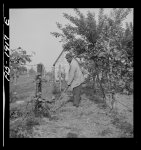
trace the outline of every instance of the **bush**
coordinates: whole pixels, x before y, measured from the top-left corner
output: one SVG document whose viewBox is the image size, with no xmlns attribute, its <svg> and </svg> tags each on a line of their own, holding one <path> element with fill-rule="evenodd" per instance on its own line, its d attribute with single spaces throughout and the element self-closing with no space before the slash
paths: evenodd
<svg viewBox="0 0 141 150">
<path fill-rule="evenodd" d="M 35 103 L 35 107 L 34 112 L 35 116 L 40 117 L 38 116 L 42 117 L 42 116 L 46 117 L 51 118 L 50 112 L 49 111 L 50 109 L 47 103 L 43 100 L 41 98 L 40 100 L 38 98 Z M 39 101 L 41 100 L 42 100 L 43 101 Z"/>
<path fill-rule="evenodd" d="M 56 95 L 61 93 L 60 92 L 59 88 L 55 85 L 53 88 L 52 93 L 52 94 Z"/>
</svg>

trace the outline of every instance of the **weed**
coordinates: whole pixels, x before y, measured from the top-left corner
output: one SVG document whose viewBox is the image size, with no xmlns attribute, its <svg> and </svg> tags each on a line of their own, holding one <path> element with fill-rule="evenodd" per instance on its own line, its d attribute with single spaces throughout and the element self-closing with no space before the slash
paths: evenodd
<svg viewBox="0 0 141 150">
<path fill-rule="evenodd" d="M 70 133 L 70 131 L 67 135 L 67 138 L 78 138 L 78 135 L 75 133 Z"/>
<path fill-rule="evenodd" d="M 60 93 L 59 89 L 56 85 L 53 87 L 52 94 L 54 94 L 55 95 Z"/>
<path fill-rule="evenodd" d="M 99 135 L 103 136 L 107 136 L 106 135 L 111 133 L 112 131 L 108 128 L 104 130 L 100 133 L 99 134 Z"/>
<path fill-rule="evenodd" d="M 133 126 L 129 123 L 126 121 L 125 120 L 124 122 L 125 118 L 126 117 L 119 115 L 116 114 L 112 121 L 112 124 L 116 126 L 116 128 L 118 128 L 121 132 L 120 137 L 123 137 L 121 138 L 125 137 L 125 138 L 129 137 L 133 137 Z"/>
<path fill-rule="evenodd" d="M 10 124 L 10 138 L 28 138 L 32 137 L 32 130 L 34 126 L 39 125 L 40 125 L 40 121 L 38 117 L 37 119 L 35 116 L 29 116 L 26 118 L 23 117 L 16 121 Z"/>
</svg>

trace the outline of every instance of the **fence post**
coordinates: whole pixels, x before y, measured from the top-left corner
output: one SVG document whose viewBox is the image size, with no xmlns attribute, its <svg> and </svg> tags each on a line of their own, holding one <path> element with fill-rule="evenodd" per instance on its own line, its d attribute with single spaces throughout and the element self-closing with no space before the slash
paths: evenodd
<svg viewBox="0 0 141 150">
<path fill-rule="evenodd" d="M 52 69 L 53 75 L 53 87 L 55 87 L 55 65 L 53 65 L 53 71 Z"/>
<path fill-rule="evenodd" d="M 41 95 L 42 91 L 42 71 L 43 67 L 42 64 L 37 64 L 37 69 L 36 82 L 36 96 L 40 93 Z"/>
<path fill-rule="evenodd" d="M 61 82 L 61 65 L 59 63 L 59 81 L 60 91 L 61 93 L 61 85 L 62 87 Z"/>
</svg>

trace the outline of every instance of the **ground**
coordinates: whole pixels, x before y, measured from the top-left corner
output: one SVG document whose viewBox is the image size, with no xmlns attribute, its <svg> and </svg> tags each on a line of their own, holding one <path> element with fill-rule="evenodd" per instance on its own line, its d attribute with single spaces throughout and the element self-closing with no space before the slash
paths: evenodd
<svg viewBox="0 0 141 150">
<path fill-rule="evenodd" d="M 91 90 L 84 88 L 81 97 L 81 102 L 79 107 L 77 108 L 72 105 L 72 102 L 68 102 L 55 113 L 52 112 L 51 114 L 54 119 L 50 119 L 46 117 L 42 117 L 38 125 L 33 126 L 32 131 L 32 137 L 35 138 L 129 138 L 133 137 L 133 95 L 124 95 L 119 93 L 115 95 L 116 99 L 115 106 L 114 104 L 114 109 L 110 112 L 110 108 L 105 105 L 99 95 L 90 95 Z M 19 84 L 17 84 L 16 92 L 18 93 L 18 100 L 11 105 L 18 105 L 30 99 L 30 97 L 34 95 L 35 91 L 35 83 L 31 81 L 33 81 L 33 77 L 28 79 L 24 76 L 19 79 Z M 47 100 L 52 98 L 52 83 L 43 83 L 43 90 L 42 97 Z M 66 101 L 70 99 L 70 94 L 65 93 L 60 101 Z M 28 81 L 29 82 L 25 82 L 25 80 Z"/>
</svg>

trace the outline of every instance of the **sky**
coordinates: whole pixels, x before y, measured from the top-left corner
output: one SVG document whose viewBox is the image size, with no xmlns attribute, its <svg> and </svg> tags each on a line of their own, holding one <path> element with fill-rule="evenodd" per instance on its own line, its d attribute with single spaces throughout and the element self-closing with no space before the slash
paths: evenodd
<svg viewBox="0 0 141 150">
<path fill-rule="evenodd" d="M 63 17 L 63 13 L 67 13 L 73 15 L 75 15 L 73 9 L 60 9 L 56 8 L 58 9 L 10 9 L 10 49 L 15 49 L 19 47 L 20 47 L 27 51 L 28 55 L 35 51 L 35 55 L 32 58 L 32 62 L 29 64 L 33 65 L 31 64 L 43 63 L 47 71 L 51 70 L 53 64 L 61 52 L 62 50 L 62 43 L 60 43 L 58 39 L 51 35 L 50 32 L 60 32 L 56 25 L 56 21 L 62 24 L 63 25 L 70 23 L 68 20 Z M 97 18 L 98 10 L 98 9 L 93 8 L 85 9 L 87 8 L 83 9 L 78 9 L 85 15 L 86 15 L 88 10 L 89 11 L 95 12 Z M 127 22 L 133 22 L 133 11 L 126 17 L 128 18 L 124 21 Z M 105 8 L 105 13 L 108 13 L 110 9 L 108 7 L 106 10 Z"/>
</svg>

